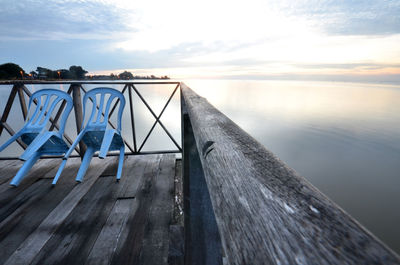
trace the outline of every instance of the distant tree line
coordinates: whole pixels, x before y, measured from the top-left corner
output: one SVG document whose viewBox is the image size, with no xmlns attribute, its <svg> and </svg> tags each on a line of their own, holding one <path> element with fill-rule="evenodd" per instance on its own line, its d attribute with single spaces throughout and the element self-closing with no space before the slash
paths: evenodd
<svg viewBox="0 0 400 265">
<path fill-rule="evenodd" d="M 0 79 L 11 79 L 24 78 L 22 77 L 26 74 L 24 70 L 18 65 L 11 63 L 7 63 L 0 65 Z"/>
<path fill-rule="evenodd" d="M 163 76 L 159 77 L 152 75 L 148 76 L 144 76 L 134 75 L 130 72 L 126 71 L 116 75 L 112 73 L 109 75 L 85 75 L 89 72 L 85 70 L 80 66 L 73 65 L 68 68 L 70 69 L 63 69 L 53 70 L 46 68 L 38 66 L 35 71 L 32 71 L 28 73 L 23 70 L 19 65 L 12 63 L 6 63 L 0 65 L 0 80 L 30 79 L 57 80 L 61 79 L 74 80 L 90 79 L 93 80 L 114 80 L 149 79 L 171 79 L 167 76 Z"/>
<path fill-rule="evenodd" d="M 69 69 L 63 69 L 53 70 L 41 67 L 37 67 L 36 72 L 32 71 L 31 73 L 32 75 L 36 75 L 35 78 L 42 79 L 76 79 L 80 80 L 81 79 L 85 79 L 85 74 L 89 73 L 80 66 L 76 66 L 74 65 L 75 66 L 70 66 Z"/>
<path fill-rule="evenodd" d="M 163 76 L 159 77 L 152 75 L 147 76 L 133 75 L 131 72 L 125 71 L 121 73 L 116 75 L 113 73 L 112 73 L 109 75 L 89 75 L 88 78 L 94 80 L 119 80 L 117 79 L 123 80 L 142 79 L 171 79 L 167 76 Z"/>
<path fill-rule="evenodd" d="M 47 68 L 41 67 L 37 67 L 36 71 L 32 71 L 28 73 L 23 70 L 19 65 L 12 63 L 6 63 L 0 65 L 0 79 L 12 80 L 17 79 L 85 79 L 85 74 L 89 73 L 80 66 L 76 66 L 74 65 L 69 67 L 69 69 L 64 69 L 52 70 Z"/>
</svg>

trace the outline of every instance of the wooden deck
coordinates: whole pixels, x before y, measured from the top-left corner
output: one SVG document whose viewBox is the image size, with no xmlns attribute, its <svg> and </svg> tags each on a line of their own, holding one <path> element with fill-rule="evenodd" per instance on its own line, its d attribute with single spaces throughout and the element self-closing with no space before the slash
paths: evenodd
<svg viewBox="0 0 400 265">
<path fill-rule="evenodd" d="M 169 234 L 170 226 L 173 222 L 174 200 L 174 180 L 176 169 L 175 155 L 161 155 L 130 156 L 125 159 L 122 180 L 117 183 L 115 179 L 117 157 L 112 157 L 102 160 L 94 158 L 82 184 L 76 183 L 74 179 L 80 164 L 80 159 L 70 159 L 64 172 L 56 186 L 52 187 L 51 182 L 61 161 L 57 159 L 45 159 L 38 161 L 34 167 L 17 188 L 10 187 L 8 183 L 22 164 L 20 161 L 0 161 L 0 264 L 163 264 L 167 264 L 170 238 Z"/>
</svg>

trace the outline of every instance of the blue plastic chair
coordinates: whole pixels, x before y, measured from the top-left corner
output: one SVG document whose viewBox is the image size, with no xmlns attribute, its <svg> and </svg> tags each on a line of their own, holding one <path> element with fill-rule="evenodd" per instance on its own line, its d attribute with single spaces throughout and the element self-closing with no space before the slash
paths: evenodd
<svg viewBox="0 0 400 265">
<path fill-rule="evenodd" d="M 64 141 L 62 137 L 65 127 L 66 121 L 73 107 L 73 102 L 71 96 L 62 91 L 54 89 L 42 89 L 32 94 L 29 101 L 29 110 L 33 101 L 37 99 L 37 106 L 32 116 L 25 124 L 22 128 L 0 147 L 0 152 L 13 142 L 20 137 L 24 143 L 29 146 L 19 158 L 26 161 L 9 184 L 17 187 L 26 174 L 40 157 L 42 155 L 62 155 L 68 151 L 68 146 Z M 46 126 L 57 104 L 63 100 L 66 101 L 65 109 L 61 118 L 59 131 L 48 131 Z M 44 97 L 44 102 L 42 106 L 41 102 Z"/>
<path fill-rule="evenodd" d="M 93 156 L 96 151 L 100 151 L 99 158 L 103 158 L 107 155 L 107 151 L 120 150 L 117 174 L 117 182 L 121 177 L 125 149 L 124 142 L 121 136 L 121 123 L 122 115 L 125 104 L 125 99 L 122 93 L 114 89 L 105 87 L 100 87 L 91 90 L 86 93 L 83 99 L 83 107 L 84 105 L 83 118 L 85 116 L 87 101 L 91 98 L 93 104 L 90 117 L 84 127 L 85 121 L 83 121 L 81 131 L 68 151 L 65 155 L 57 173 L 53 181 L 53 185 L 55 185 L 59 178 L 67 161 L 68 158 L 76 146 L 81 140 L 86 144 L 87 148 L 84 156 L 82 160 L 81 165 L 77 174 L 76 181 L 81 182 Z M 118 124 L 117 129 L 107 129 L 110 108 L 112 101 L 117 98 L 120 102 L 118 114 Z M 97 109 L 97 95 L 100 95 L 99 107 Z M 106 104 L 105 96 L 109 94 L 107 102 Z M 104 118 L 102 119 L 102 113 L 104 113 Z"/>
</svg>

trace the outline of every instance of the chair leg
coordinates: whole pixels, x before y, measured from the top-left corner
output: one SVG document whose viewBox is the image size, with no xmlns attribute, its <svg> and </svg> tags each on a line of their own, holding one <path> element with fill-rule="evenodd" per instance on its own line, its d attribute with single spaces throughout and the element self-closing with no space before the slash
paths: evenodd
<svg viewBox="0 0 400 265">
<path fill-rule="evenodd" d="M 52 185 L 55 185 L 57 182 L 66 164 L 67 160 L 68 159 L 63 159 L 61 164 L 56 174 L 56 175 L 53 180 Z"/>
<path fill-rule="evenodd" d="M 93 147 L 88 147 L 82 160 L 81 165 L 77 174 L 76 181 L 81 182 L 90 164 L 90 162 L 93 156 L 95 151 Z"/>
<path fill-rule="evenodd" d="M 78 135 L 71 146 L 70 147 L 66 154 L 64 155 L 64 159 L 67 159 L 71 154 L 74 150 L 75 146 L 80 142 L 86 132 L 86 130 L 82 130 Z"/>
<path fill-rule="evenodd" d="M 32 167 L 35 163 L 40 157 L 41 154 L 39 152 L 35 152 L 23 165 L 19 170 L 16 175 L 12 180 L 10 183 L 10 185 L 17 187 L 19 184 L 22 180 L 26 174 Z"/>
<path fill-rule="evenodd" d="M 107 130 L 104 135 L 100 150 L 99 157 L 99 158 L 104 159 L 107 154 L 107 153 L 109 149 L 115 133 L 114 130 Z"/>
<path fill-rule="evenodd" d="M 125 147 L 123 144 L 121 148 L 120 147 L 119 161 L 117 173 L 117 181 L 119 181 L 121 177 L 123 165 L 124 159 L 124 151 Z"/>
</svg>

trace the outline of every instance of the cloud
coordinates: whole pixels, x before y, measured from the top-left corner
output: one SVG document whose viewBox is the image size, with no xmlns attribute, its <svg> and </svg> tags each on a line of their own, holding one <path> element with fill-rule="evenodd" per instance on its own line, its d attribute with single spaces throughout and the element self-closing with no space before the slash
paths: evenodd
<svg viewBox="0 0 400 265">
<path fill-rule="evenodd" d="M 305 17 L 317 27 L 321 27 L 327 34 L 344 35 L 390 35 L 400 33 L 400 2 L 396 0 L 378 0 L 374 1 L 364 0 L 346 1 L 348 0 L 332 1 L 305 0 L 303 1 L 296 1 L 292 6 L 285 5 L 288 14 L 294 16 L 301 16 Z"/>
<path fill-rule="evenodd" d="M 112 5 L 98 1 L 80 1 L 72 0 L 60 1 L 54 0 L 46 1 L 24 0 L 17 1 L 9 0 L 2 0 L 2 14 L 0 17 L 0 33 L 3 40 L 37 40 L 84 39 L 109 39 L 114 37 L 120 32 L 124 32 L 132 29 L 125 23 L 123 18 L 125 14 L 124 10 L 115 9 Z"/>
<path fill-rule="evenodd" d="M 351 1 L 283 0 L 279 1 L 263 0 L 234 1 L 230 0 L 205 0 L 201 2 L 193 0 L 150 0 L 137 2 L 128 0 L 3 0 L 0 21 L 0 57 L 4 60 L 19 63 L 25 68 L 34 69 L 38 66 L 53 68 L 64 68 L 74 64 L 79 64 L 89 71 L 98 71 L 108 69 L 172 69 L 189 69 L 190 75 L 197 72 L 201 75 L 269 77 L 292 77 L 308 75 L 347 75 L 352 71 L 356 74 L 395 74 L 399 72 L 400 1 Z"/>
<path fill-rule="evenodd" d="M 294 66 L 304 69 L 355 69 L 359 69 L 374 70 L 390 68 L 399 68 L 400 70 L 400 62 L 399 64 L 383 63 L 343 63 L 339 64 L 325 63 L 322 63 L 318 64 L 295 64 Z"/>
</svg>

